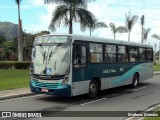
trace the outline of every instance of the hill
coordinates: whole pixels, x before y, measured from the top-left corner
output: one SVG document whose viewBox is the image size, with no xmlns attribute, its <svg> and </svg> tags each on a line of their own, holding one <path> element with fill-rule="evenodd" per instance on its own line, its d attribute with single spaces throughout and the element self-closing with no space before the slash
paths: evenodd
<svg viewBox="0 0 160 120">
<path fill-rule="evenodd" d="M 0 22 L 0 35 L 1 35 L 5 36 L 6 40 L 11 41 L 18 35 L 18 25 L 10 22 Z"/>
</svg>

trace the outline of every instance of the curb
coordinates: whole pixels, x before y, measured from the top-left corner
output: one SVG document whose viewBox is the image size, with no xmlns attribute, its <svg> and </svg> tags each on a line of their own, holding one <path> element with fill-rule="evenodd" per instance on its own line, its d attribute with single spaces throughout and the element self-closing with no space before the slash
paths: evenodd
<svg viewBox="0 0 160 120">
<path fill-rule="evenodd" d="M 21 94 L 8 96 L 4 97 L 0 97 L 0 101 L 5 100 L 17 98 L 22 97 L 24 97 L 36 95 L 37 94 L 31 93 L 27 93 L 25 94 Z"/>
<path fill-rule="evenodd" d="M 153 75 L 159 75 L 160 73 L 160 72 L 156 72 L 158 73 L 154 73 Z"/>
</svg>

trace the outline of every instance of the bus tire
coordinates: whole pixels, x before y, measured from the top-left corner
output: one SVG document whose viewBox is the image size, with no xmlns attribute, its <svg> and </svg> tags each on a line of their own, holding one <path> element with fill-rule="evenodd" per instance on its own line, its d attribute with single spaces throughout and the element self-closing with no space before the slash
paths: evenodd
<svg viewBox="0 0 160 120">
<path fill-rule="evenodd" d="M 90 98 L 95 98 L 97 96 L 99 88 L 98 87 L 98 82 L 94 79 L 92 80 L 91 81 L 89 85 L 89 89 L 88 96 Z"/>
<path fill-rule="evenodd" d="M 136 72 L 133 77 L 132 84 L 133 89 L 134 88 L 138 86 L 139 82 L 139 76 Z"/>
</svg>

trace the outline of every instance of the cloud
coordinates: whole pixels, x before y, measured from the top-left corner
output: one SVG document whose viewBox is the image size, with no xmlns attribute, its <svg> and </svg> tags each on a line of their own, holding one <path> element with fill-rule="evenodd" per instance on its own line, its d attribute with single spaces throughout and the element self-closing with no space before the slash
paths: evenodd
<svg viewBox="0 0 160 120">
<path fill-rule="evenodd" d="M 47 23 L 48 27 L 50 22 L 51 22 L 52 14 L 57 5 L 53 4 L 55 5 L 52 4 L 50 4 L 46 6 L 47 12 L 49 12 L 45 15 L 41 15 L 39 18 L 41 21 Z"/>
<path fill-rule="evenodd" d="M 97 1 L 90 2 L 88 5 L 88 10 L 92 12 L 96 17 L 99 21 L 104 21 L 108 26 L 110 22 L 112 22 L 116 24 L 116 26 L 125 25 L 125 13 L 128 13 L 128 11 L 131 11 L 132 15 L 138 15 L 140 19 L 141 15 L 145 15 L 145 28 L 151 28 L 151 31 L 148 38 L 148 42 L 150 42 L 154 44 L 158 42 L 150 36 L 153 34 L 160 34 L 160 33 L 158 33 L 160 30 L 160 14 L 159 9 L 160 1 L 156 0 L 150 1 L 152 0 L 142 0 L 144 1 L 136 0 L 128 0 L 130 1 L 122 0 L 95 0 Z M 27 4 L 29 5 L 29 3 L 33 7 L 42 7 L 46 9 L 48 13 L 44 14 L 41 14 L 38 19 L 39 19 L 40 23 L 36 23 L 38 27 L 34 27 L 40 30 L 40 25 L 41 25 L 41 29 L 48 29 L 48 27 L 50 23 L 52 15 L 52 13 L 57 5 L 54 4 L 44 5 L 43 0 L 28 0 Z M 140 42 L 141 40 L 141 28 L 139 19 L 137 23 L 133 26 L 133 30 L 131 32 L 131 41 Z M 111 28 L 106 28 L 104 29 L 98 29 L 93 32 L 92 35 L 97 36 L 102 36 L 108 38 L 113 38 L 113 34 L 110 29 Z M 78 23 L 74 24 L 74 33 L 76 34 L 80 34 L 89 35 L 89 31 L 83 32 L 80 31 L 80 26 Z M 117 33 L 115 38 L 122 40 L 128 40 L 128 34 L 124 33 L 123 34 Z M 68 33 L 68 28 L 66 28 L 60 27 L 59 29 L 58 27 L 56 33 Z"/>
<path fill-rule="evenodd" d="M 125 13 L 128 13 L 128 11 L 131 11 L 132 15 L 138 15 L 140 19 L 141 15 L 145 15 L 145 28 L 151 28 L 151 33 L 149 34 L 148 41 L 156 41 L 152 38 L 150 37 L 153 33 L 160 30 L 160 18 L 159 14 L 160 14 L 159 10 L 159 6 L 160 2 L 158 1 L 154 1 L 146 0 L 142 1 L 136 0 L 130 0 L 126 2 L 126 0 L 102 0 L 90 3 L 89 2 L 88 9 L 94 13 L 97 18 L 101 21 L 105 21 L 107 25 L 108 24 L 111 22 L 115 23 L 117 26 L 120 25 L 124 25 L 125 23 Z M 141 28 L 139 19 L 137 23 L 133 26 L 133 29 L 131 33 L 131 41 L 141 42 Z M 93 33 L 95 33 L 95 35 L 102 36 L 106 35 L 107 37 L 112 38 L 113 38 L 113 36 L 112 32 L 108 31 L 109 30 L 104 31 L 101 28 L 101 32 L 97 32 L 100 30 L 96 30 L 98 31 Z M 119 39 L 127 40 L 128 38 L 127 34 L 121 34 L 117 33 L 116 38 Z M 106 33 L 107 32 L 109 33 Z M 149 40 L 150 39 L 152 40 Z"/>
<path fill-rule="evenodd" d="M 43 7 L 45 6 L 43 0 L 25 0 L 27 1 L 22 1 L 21 4 L 20 8 L 21 6 L 21 9 L 30 9 L 34 8 Z"/>
</svg>

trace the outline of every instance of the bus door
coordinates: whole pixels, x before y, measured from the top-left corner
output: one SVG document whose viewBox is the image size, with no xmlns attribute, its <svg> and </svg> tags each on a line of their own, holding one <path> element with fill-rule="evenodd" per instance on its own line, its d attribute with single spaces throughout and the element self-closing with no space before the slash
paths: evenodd
<svg viewBox="0 0 160 120">
<path fill-rule="evenodd" d="M 76 95 L 74 94 L 78 95 L 76 94 L 82 94 L 86 92 L 88 87 L 87 83 L 86 83 L 88 79 L 88 78 L 87 74 L 88 76 L 87 63 L 87 44 L 84 42 L 74 42 L 73 47 L 73 62 L 72 60 L 73 65 L 73 69 L 72 78 L 73 86 L 74 86 L 76 90 L 73 90 L 73 94 Z"/>
</svg>

